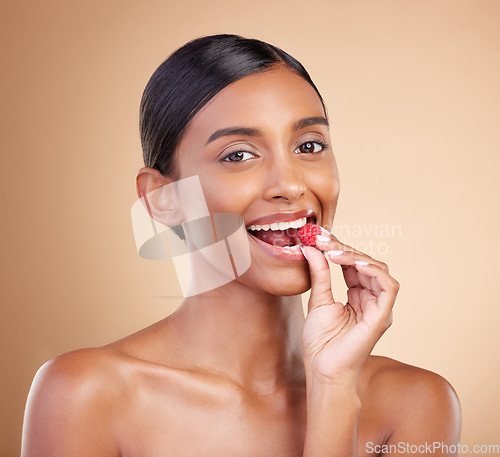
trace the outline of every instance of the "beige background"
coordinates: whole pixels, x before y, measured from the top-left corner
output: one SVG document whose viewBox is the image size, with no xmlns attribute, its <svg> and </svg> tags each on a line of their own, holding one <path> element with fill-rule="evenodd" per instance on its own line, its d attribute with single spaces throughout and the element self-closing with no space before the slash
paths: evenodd
<svg viewBox="0 0 500 457">
<path fill-rule="evenodd" d="M 336 226 L 345 240 L 360 248 L 371 242 L 370 254 L 387 262 L 401 284 L 394 324 L 376 348 L 376 352 L 438 372 L 454 384 L 463 405 L 463 444 L 500 444 L 500 374 L 498 274 L 499 192 L 500 0 L 473 0 L 255 1 L 217 0 L 210 2 L 81 0 L 3 2 L 1 31 L 2 53 L 1 187 L 2 207 L 1 363 L 0 457 L 19 455 L 23 409 L 33 375 L 46 359 L 79 347 L 101 345 L 135 331 L 166 316 L 178 306 L 180 293 L 171 264 L 143 260 L 136 255 L 129 210 L 135 199 L 135 173 L 142 164 L 137 123 L 139 99 L 150 75 L 168 54 L 193 37 L 215 33 L 236 33 L 273 42 L 301 60 L 326 99 L 332 123 L 332 137 L 340 172 L 342 187 Z M 341 296 L 339 276 L 335 276 L 337 296 Z M 396 231 L 390 236 L 383 232 L 385 225 Z"/>
</svg>

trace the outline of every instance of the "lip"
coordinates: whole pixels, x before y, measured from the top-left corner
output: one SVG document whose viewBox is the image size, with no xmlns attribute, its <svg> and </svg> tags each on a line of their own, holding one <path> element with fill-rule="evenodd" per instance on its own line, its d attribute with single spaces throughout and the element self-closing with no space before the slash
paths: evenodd
<svg viewBox="0 0 500 457">
<path fill-rule="evenodd" d="M 259 239 L 247 232 L 251 242 L 253 241 L 257 246 L 263 250 L 268 254 L 280 260 L 291 261 L 300 261 L 307 262 L 303 255 L 300 249 L 296 251 L 292 250 L 287 250 L 267 243 Z"/>
<path fill-rule="evenodd" d="M 305 217 L 312 217 L 316 220 L 316 214 L 314 210 L 310 209 L 306 209 L 301 211 L 293 212 L 284 212 L 267 215 L 249 222 L 246 226 L 247 228 L 252 225 L 262 225 L 281 222 L 290 222 Z M 267 243 L 263 243 L 269 246 Z"/>
</svg>

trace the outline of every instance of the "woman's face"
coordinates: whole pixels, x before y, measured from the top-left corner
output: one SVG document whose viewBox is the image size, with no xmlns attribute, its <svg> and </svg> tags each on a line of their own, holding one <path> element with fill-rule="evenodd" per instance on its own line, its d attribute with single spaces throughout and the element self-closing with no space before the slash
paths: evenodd
<svg viewBox="0 0 500 457">
<path fill-rule="evenodd" d="M 283 247 L 297 243 L 295 224 L 304 224 L 304 219 L 330 229 L 333 222 L 339 191 L 339 180 L 324 111 L 320 99 L 312 87 L 301 77 L 285 67 L 278 67 L 272 70 L 247 76 L 223 89 L 192 119 L 177 148 L 175 159 L 176 177 L 180 179 L 195 175 L 199 177 L 209 210 L 213 213 L 233 213 L 242 216 L 248 232 L 252 266 L 238 281 L 277 295 L 294 295 L 306 291 L 310 286 L 307 263 L 298 248 Z M 286 225 L 266 227 L 273 223 Z"/>
</svg>

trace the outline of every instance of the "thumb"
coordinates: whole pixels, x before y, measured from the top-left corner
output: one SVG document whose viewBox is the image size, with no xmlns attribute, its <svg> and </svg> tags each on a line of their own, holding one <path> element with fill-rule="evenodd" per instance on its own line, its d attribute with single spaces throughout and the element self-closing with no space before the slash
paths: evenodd
<svg viewBox="0 0 500 457">
<path fill-rule="evenodd" d="M 315 248 L 308 246 L 302 246 L 301 249 L 309 265 L 311 280 L 311 292 L 308 307 L 308 312 L 322 305 L 330 305 L 335 302 L 331 287 L 331 275 L 330 268 L 327 261 L 322 252 Z"/>
</svg>

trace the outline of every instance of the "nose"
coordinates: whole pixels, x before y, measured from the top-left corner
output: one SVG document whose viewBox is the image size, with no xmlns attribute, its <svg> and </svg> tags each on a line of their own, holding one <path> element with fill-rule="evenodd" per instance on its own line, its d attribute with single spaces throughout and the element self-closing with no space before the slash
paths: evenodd
<svg viewBox="0 0 500 457">
<path fill-rule="evenodd" d="M 280 156 L 273 158 L 269 166 L 269 170 L 266 176 L 266 181 L 264 187 L 263 196 L 266 200 L 273 201 L 280 200 L 286 202 L 295 202 L 304 195 L 306 188 L 301 171 L 293 159 L 293 157 L 280 155 Z"/>
</svg>

